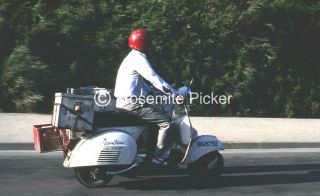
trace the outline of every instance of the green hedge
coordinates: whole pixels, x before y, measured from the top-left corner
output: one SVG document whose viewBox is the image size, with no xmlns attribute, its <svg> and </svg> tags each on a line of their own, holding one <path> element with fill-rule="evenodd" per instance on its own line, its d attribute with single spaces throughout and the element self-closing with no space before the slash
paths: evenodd
<svg viewBox="0 0 320 196">
<path fill-rule="evenodd" d="M 238 116 L 297 117 L 311 117 L 318 118 L 320 114 L 320 1 L 268 0 L 140 0 L 135 1 L 113 0 L 40 0 L 36 1 L 0 0 L 0 102 L 0 109 L 7 111 L 18 111 L 51 112 L 53 93 L 71 87 L 94 85 L 112 88 L 114 84 L 117 68 L 129 50 L 127 46 L 127 37 L 130 31 L 137 27 L 145 27 L 153 32 L 153 47 L 150 58 L 156 69 L 168 81 L 179 86 L 191 78 L 196 78 L 193 90 L 208 93 L 234 95 L 230 105 L 191 105 L 193 115 Z"/>
</svg>

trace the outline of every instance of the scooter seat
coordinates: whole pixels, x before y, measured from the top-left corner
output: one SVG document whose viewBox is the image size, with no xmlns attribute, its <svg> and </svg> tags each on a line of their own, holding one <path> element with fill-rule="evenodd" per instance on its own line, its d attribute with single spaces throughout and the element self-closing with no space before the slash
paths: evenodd
<svg viewBox="0 0 320 196">
<path fill-rule="evenodd" d="M 143 125 L 147 123 L 144 120 L 140 119 L 136 116 L 132 114 L 118 110 L 117 111 L 107 112 L 96 112 L 94 113 L 93 126 L 96 127 L 115 127 L 132 126 Z"/>
</svg>

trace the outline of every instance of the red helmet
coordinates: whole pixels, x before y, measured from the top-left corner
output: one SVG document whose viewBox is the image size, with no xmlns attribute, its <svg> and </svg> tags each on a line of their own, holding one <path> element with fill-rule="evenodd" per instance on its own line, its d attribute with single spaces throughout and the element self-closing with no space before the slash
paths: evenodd
<svg viewBox="0 0 320 196">
<path fill-rule="evenodd" d="M 148 34 L 149 34 L 147 30 L 140 28 L 138 28 L 131 32 L 128 39 L 128 44 L 130 48 L 140 51 L 145 51 L 147 47 L 148 43 Z"/>
</svg>

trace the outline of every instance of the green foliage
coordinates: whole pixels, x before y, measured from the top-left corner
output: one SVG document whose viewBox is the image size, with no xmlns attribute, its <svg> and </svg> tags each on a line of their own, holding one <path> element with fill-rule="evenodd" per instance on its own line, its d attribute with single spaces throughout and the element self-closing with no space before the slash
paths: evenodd
<svg viewBox="0 0 320 196">
<path fill-rule="evenodd" d="M 43 82 L 48 82 L 45 77 L 47 76 L 47 65 L 43 64 L 39 59 L 31 55 L 28 49 L 24 46 L 18 46 L 6 60 L 4 63 L 4 67 L 2 81 L 4 86 L 6 90 L 5 92 L 8 99 L 9 103 L 13 104 L 14 108 L 18 111 L 25 111 L 30 112 L 37 108 L 44 99 L 43 95 L 41 93 L 47 88 L 43 84 Z"/>
<path fill-rule="evenodd" d="M 54 91 L 62 91 L 67 87 L 95 85 L 113 88 L 117 69 L 123 58 L 128 52 L 127 37 L 131 30 L 138 27 L 145 27 L 153 31 L 153 49 L 149 55 L 158 72 L 171 83 L 180 85 L 192 77 L 196 78 L 193 90 L 205 93 L 226 94 L 234 95 L 230 105 L 214 105 L 210 106 L 198 105 L 192 106 L 193 114 L 200 115 L 292 117 L 320 117 L 320 66 L 320 1 L 266 0 L 201 0 L 197 1 L 185 0 L 139 0 L 135 1 L 119 0 L 64 0 L 10 1 L 0 0 L 0 71 L 1 83 L 0 108 L 24 111 L 50 111 Z M 27 73 L 18 70 L 25 69 Z"/>
</svg>

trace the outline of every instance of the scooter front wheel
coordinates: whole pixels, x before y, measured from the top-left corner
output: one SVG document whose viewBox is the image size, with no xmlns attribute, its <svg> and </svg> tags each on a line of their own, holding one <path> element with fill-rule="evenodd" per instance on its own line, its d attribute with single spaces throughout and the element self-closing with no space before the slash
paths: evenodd
<svg viewBox="0 0 320 196">
<path fill-rule="evenodd" d="M 107 185 L 111 180 L 113 177 L 113 175 L 107 173 L 107 169 L 104 167 L 100 167 L 94 166 L 92 167 L 78 167 L 74 168 L 75 174 L 78 181 L 83 185 L 88 188 L 94 188 L 103 187 Z"/>
<path fill-rule="evenodd" d="M 217 178 L 221 176 L 224 166 L 224 161 L 222 155 L 217 151 L 213 152 L 211 152 L 201 157 L 201 158 L 187 166 L 188 172 L 191 177 L 199 178 L 203 178 L 203 177 L 216 179 Z"/>
</svg>

